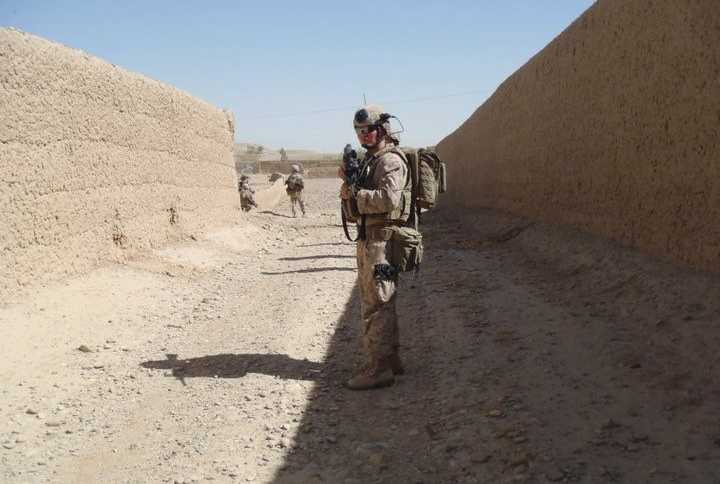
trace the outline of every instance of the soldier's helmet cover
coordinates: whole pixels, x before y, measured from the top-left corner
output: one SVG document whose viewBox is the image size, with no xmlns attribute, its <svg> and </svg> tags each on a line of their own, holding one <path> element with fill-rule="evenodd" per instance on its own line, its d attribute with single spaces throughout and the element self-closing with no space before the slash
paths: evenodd
<svg viewBox="0 0 720 484">
<path fill-rule="evenodd" d="M 390 132 L 389 116 L 385 111 L 382 106 L 371 104 L 362 107 L 354 113 L 353 124 L 356 129 L 357 128 L 376 125 L 385 128 L 386 132 Z"/>
</svg>

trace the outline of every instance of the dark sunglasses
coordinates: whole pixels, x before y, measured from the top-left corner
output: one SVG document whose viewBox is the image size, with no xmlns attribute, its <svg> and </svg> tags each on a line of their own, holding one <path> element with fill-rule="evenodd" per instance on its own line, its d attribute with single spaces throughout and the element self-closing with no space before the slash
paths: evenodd
<svg viewBox="0 0 720 484">
<path fill-rule="evenodd" d="M 368 125 L 370 126 L 356 127 L 355 128 L 356 132 L 363 135 L 366 135 L 378 129 L 378 125 Z"/>
</svg>

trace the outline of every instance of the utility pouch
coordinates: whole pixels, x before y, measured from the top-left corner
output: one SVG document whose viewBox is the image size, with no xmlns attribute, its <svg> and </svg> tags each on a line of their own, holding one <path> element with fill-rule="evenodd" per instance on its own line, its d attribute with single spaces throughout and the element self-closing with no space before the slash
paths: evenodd
<svg viewBox="0 0 720 484">
<path fill-rule="evenodd" d="M 422 236 L 419 231 L 411 227 L 392 227 L 391 246 L 390 263 L 400 272 L 413 271 L 418 271 L 422 262 L 423 252 Z"/>
</svg>

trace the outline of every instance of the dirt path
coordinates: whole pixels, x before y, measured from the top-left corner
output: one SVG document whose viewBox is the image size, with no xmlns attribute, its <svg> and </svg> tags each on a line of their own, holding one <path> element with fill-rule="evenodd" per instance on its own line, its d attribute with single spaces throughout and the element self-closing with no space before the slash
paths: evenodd
<svg viewBox="0 0 720 484">
<path fill-rule="evenodd" d="M 715 370 L 720 332 L 720 285 L 717 277 L 677 269 L 592 237 L 490 212 L 472 215 L 438 211 L 427 218 L 425 266 L 419 276 L 403 277 L 399 306 L 404 356 L 409 371 L 396 386 L 379 392 L 351 393 L 339 386 L 356 362 L 358 308 L 352 244 L 344 240 L 337 215 L 337 180 L 308 180 L 308 218 L 289 219 L 287 201 L 272 210 L 251 213 L 240 224 L 137 259 L 129 266 L 111 266 L 42 292 L 22 304 L 0 308 L 0 403 L 0 479 L 4 482 L 259 482 L 271 483 L 672 482 L 719 482 L 720 428 L 715 409 L 720 387 Z"/>
</svg>

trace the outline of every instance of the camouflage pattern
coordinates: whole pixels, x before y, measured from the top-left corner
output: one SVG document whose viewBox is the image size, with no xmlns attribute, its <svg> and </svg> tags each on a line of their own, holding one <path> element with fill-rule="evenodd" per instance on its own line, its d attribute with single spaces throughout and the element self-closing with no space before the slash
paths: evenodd
<svg viewBox="0 0 720 484">
<path fill-rule="evenodd" d="M 296 205 L 298 205 L 301 211 L 303 216 L 305 216 L 305 208 L 302 191 L 298 191 L 294 192 L 290 192 L 289 194 L 291 202 L 292 213 L 293 217 L 296 217 Z"/>
<path fill-rule="evenodd" d="M 242 176 L 238 185 L 238 189 L 240 193 L 241 205 L 241 209 L 244 211 L 249 211 L 253 207 L 257 208 L 257 205 L 255 201 L 254 196 L 255 190 L 250 186 L 248 176 Z"/>
<path fill-rule="evenodd" d="M 361 107 L 354 115 L 353 124 L 354 128 L 358 128 L 367 126 L 378 125 L 382 114 L 386 113 L 382 106 L 372 104 Z M 386 131 L 389 132 L 389 123 Z"/>
<path fill-rule="evenodd" d="M 373 365 L 388 358 L 397 351 L 399 340 L 396 306 L 397 277 L 390 280 L 379 280 L 374 278 L 374 269 L 377 264 L 387 264 L 391 241 L 383 239 L 381 234 L 371 228 L 366 240 L 358 240 L 356 252 L 358 271 L 358 281 L 361 297 L 361 314 L 363 326 L 362 341 L 364 351 L 368 358 L 369 364 Z"/>
<path fill-rule="evenodd" d="M 299 172 L 300 168 L 296 165 L 292 165 L 292 173 L 285 182 L 286 186 L 286 192 L 290 198 L 293 218 L 297 216 L 296 207 L 298 205 L 304 217 L 305 215 L 305 207 L 303 198 L 304 182 L 302 175 Z"/>
<path fill-rule="evenodd" d="M 397 277 L 382 280 L 375 278 L 375 266 L 379 264 L 389 264 L 388 257 L 392 248 L 390 238 L 393 232 L 385 227 L 401 222 L 389 218 L 390 214 L 397 213 L 402 200 L 402 192 L 408 184 L 408 169 L 401 157 L 392 151 L 395 146 L 390 146 L 378 152 L 368 162 L 375 165 L 370 178 L 365 184 L 366 188 L 359 190 L 356 195 L 359 212 L 366 215 L 366 240 L 358 241 L 357 252 L 358 278 L 361 296 L 361 310 L 363 325 L 363 346 L 370 364 L 376 366 L 390 359 L 396 353 L 399 342 L 399 335 L 396 308 Z"/>
<path fill-rule="evenodd" d="M 304 180 L 301 174 L 296 172 L 294 172 L 284 181 L 287 186 L 286 190 L 289 192 L 296 191 L 302 191 L 304 188 Z"/>
<path fill-rule="evenodd" d="M 385 118 L 385 122 L 381 122 L 382 116 L 383 114 L 388 115 L 382 106 L 378 105 L 367 105 L 362 107 L 354 114 L 353 125 L 356 130 L 368 126 L 381 126 L 384 130 L 388 139 L 397 145 L 399 142 L 399 138 L 396 133 L 393 133 L 391 124 L 389 118 Z"/>
<path fill-rule="evenodd" d="M 366 224 L 369 226 L 385 224 L 392 221 L 401 223 L 407 220 L 410 212 L 410 184 L 407 165 L 397 152 L 394 146 L 390 145 L 377 153 L 369 162 L 370 168 L 369 179 L 364 181 L 363 186 L 356 195 L 358 210 L 360 214 L 366 214 Z"/>
</svg>

